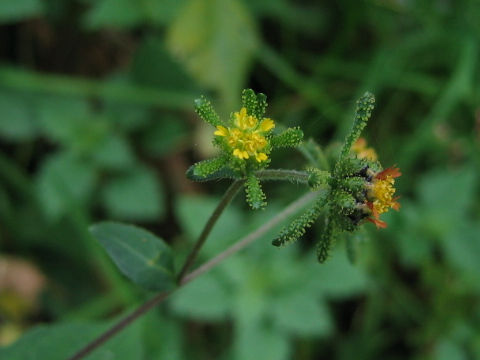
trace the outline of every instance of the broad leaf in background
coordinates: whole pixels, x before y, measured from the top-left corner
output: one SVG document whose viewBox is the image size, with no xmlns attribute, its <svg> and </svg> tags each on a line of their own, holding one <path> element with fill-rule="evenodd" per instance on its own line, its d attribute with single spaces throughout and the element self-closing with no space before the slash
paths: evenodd
<svg viewBox="0 0 480 360">
<path fill-rule="evenodd" d="M 142 144 L 147 154 L 154 157 L 160 157 L 172 152 L 172 149 L 178 149 L 184 140 L 186 140 L 188 135 L 188 129 L 187 127 L 180 117 L 168 114 L 160 115 L 158 120 L 148 129 L 144 132 Z"/>
<path fill-rule="evenodd" d="M 319 266 L 316 264 L 316 269 L 312 268 L 310 274 L 312 275 L 308 280 L 311 286 L 325 296 L 333 298 L 345 298 L 364 293 L 368 287 L 368 277 L 359 265 L 352 265 L 348 259 L 343 246 L 338 246 L 326 263 Z"/>
<path fill-rule="evenodd" d="M 231 358 L 235 360 L 248 360 L 252 359 L 273 360 L 285 360 L 289 358 L 290 349 L 288 337 L 285 334 L 274 331 L 264 324 L 258 323 L 244 323 L 236 329 L 236 335 L 233 346 L 233 355 Z"/>
<path fill-rule="evenodd" d="M 136 0 L 101 0 L 92 2 L 92 7 L 85 20 L 86 26 L 91 29 L 98 29 L 102 27 L 112 26 L 122 28 L 128 28 L 148 23 L 156 25 L 163 25 L 168 23 L 177 13 L 179 8 L 183 2 L 179 0 L 144 0 L 140 1 Z"/>
<path fill-rule="evenodd" d="M 35 16 L 40 15 L 43 10 L 43 5 L 41 0 L 18 0 L 14 1 L 0 1 L 0 24 L 3 23 L 18 21 Z"/>
<path fill-rule="evenodd" d="M 142 339 L 144 344 L 145 352 L 144 360 L 173 360 L 186 359 L 185 350 L 190 347 L 185 346 L 182 340 L 182 323 L 178 321 L 178 319 L 171 316 L 161 315 L 159 311 L 148 312 L 142 320 L 144 322 L 143 337 Z"/>
<path fill-rule="evenodd" d="M 31 101 L 28 101 L 26 97 L 11 91 L 0 90 L 0 137 L 16 141 L 31 139 L 37 133 L 37 127 L 33 119 L 33 112 L 31 108 Z"/>
<path fill-rule="evenodd" d="M 251 17 L 241 1 L 235 0 L 189 0 L 181 10 L 178 16 L 172 24 L 167 35 L 167 44 L 171 52 L 183 62 L 192 75 L 201 83 L 219 92 L 223 99 L 225 108 L 231 110 L 237 103 L 238 94 L 243 86 L 253 54 L 258 42 L 256 31 Z"/>
<path fill-rule="evenodd" d="M 100 152 L 100 164 L 105 163 L 109 165 L 118 161 L 108 159 L 108 147 L 111 146 L 111 139 L 117 136 L 113 130 L 112 121 L 102 113 L 93 111 L 87 101 L 83 98 L 69 97 L 61 97 L 45 96 L 37 100 L 37 110 L 39 126 L 42 134 L 52 142 L 61 144 L 64 148 L 68 149 L 77 154 L 83 156 L 96 156 L 97 152 Z M 116 154 L 115 157 L 125 156 L 126 149 L 115 149 L 123 152 L 120 154 Z M 125 148 L 127 144 L 123 144 Z"/>
<path fill-rule="evenodd" d="M 172 289 L 175 284 L 175 278 L 172 254 L 171 250 L 167 244 L 162 239 L 143 229 L 135 226 L 112 222 L 103 222 L 92 226 L 90 230 L 92 234 L 102 245 L 123 274 L 139 285 L 149 290 L 164 291 Z"/>
<path fill-rule="evenodd" d="M 131 67 L 131 79 L 136 83 L 146 86 L 179 91 L 186 90 L 196 90 L 193 80 L 186 72 L 182 64 L 172 57 L 165 47 L 165 43 L 163 39 L 159 37 L 155 37 L 151 36 L 144 39 L 135 54 Z"/>
<path fill-rule="evenodd" d="M 324 302 L 303 289 L 298 289 L 300 290 L 288 293 L 281 297 L 276 301 L 272 302 L 272 306 L 271 311 L 274 311 L 275 326 L 290 333 L 303 337 L 316 337 L 329 335 L 334 329 L 333 321 L 328 308 Z"/>
<path fill-rule="evenodd" d="M 24 335 L 15 343 L 9 347 L 0 350 L 0 359 L 11 360 L 33 360 L 37 359 L 62 360 L 69 358 L 76 351 L 108 328 L 112 324 L 108 323 L 67 323 L 65 324 L 57 324 L 49 326 L 38 326 L 29 331 Z M 142 320 L 133 324 L 116 337 L 95 351 L 92 355 L 88 356 L 88 360 L 103 360 L 110 359 L 121 360 L 142 359 L 144 355 L 141 333 Z"/>
<path fill-rule="evenodd" d="M 457 343 L 451 339 L 442 339 L 435 345 L 434 352 L 433 350 L 434 355 L 432 359 L 437 360 L 466 360 L 470 358 L 465 351 L 464 347 Z"/>
<path fill-rule="evenodd" d="M 127 173 L 114 178 L 105 184 L 103 191 L 103 203 L 111 217 L 118 219 L 133 220 L 158 220 L 162 215 L 164 210 L 163 205 L 163 191 L 160 184 L 152 171 L 147 168 L 141 167 L 137 167 L 132 169 Z"/>
<path fill-rule="evenodd" d="M 84 123 L 90 121 L 92 113 L 88 103 L 84 98 L 80 98 L 64 96 L 43 96 L 36 99 L 36 108 L 40 130 L 42 134 L 51 141 L 60 143 L 66 146 L 76 142 L 77 129 Z"/>
<path fill-rule="evenodd" d="M 231 308 L 232 300 L 227 288 L 222 283 L 215 272 L 209 272 L 181 289 L 175 294 L 171 298 L 169 302 L 172 309 L 177 313 L 189 318 L 193 318 L 208 321 L 217 321 L 225 319 Z"/>
<path fill-rule="evenodd" d="M 37 177 L 38 196 L 47 216 L 53 220 L 58 218 L 69 209 L 75 208 L 88 202 L 91 193 L 95 184 L 96 176 L 96 172 L 91 163 L 82 161 L 82 160 L 68 153 L 59 153 L 51 156 L 43 165 Z"/>
<path fill-rule="evenodd" d="M 133 0 L 102 0 L 94 3 L 85 20 L 86 26 L 90 29 L 97 29 L 103 26 L 110 26 L 122 28 L 135 26 L 140 24 L 142 20 L 142 13 L 141 9 L 138 5 L 138 2 Z"/>
<path fill-rule="evenodd" d="M 135 160 L 134 155 L 130 146 L 125 137 L 119 134 L 112 133 L 105 137 L 105 140 L 99 144 L 93 154 L 94 160 L 99 167 L 110 169 L 123 169 L 134 164 Z"/>
</svg>

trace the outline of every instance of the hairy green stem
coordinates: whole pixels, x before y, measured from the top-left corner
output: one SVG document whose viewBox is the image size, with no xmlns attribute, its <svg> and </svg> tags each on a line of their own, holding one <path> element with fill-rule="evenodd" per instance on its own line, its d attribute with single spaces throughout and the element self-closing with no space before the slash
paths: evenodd
<svg viewBox="0 0 480 360">
<path fill-rule="evenodd" d="M 244 184 L 244 180 L 237 180 L 232 183 L 223 196 L 221 200 L 208 220 L 203 229 L 200 235 L 195 243 L 179 273 L 177 278 L 179 282 L 185 275 L 196 259 L 207 238 L 214 226 L 217 221 L 225 209 L 235 196 Z"/>
<path fill-rule="evenodd" d="M 244 184 L 244 180 L 235 180 L 227 190 L 219 203 L 205 225 L 199 237 L 195 243 L 177 278 L 178 281 L 183 278 L 196 259 L 200 251 L 207 239 L 212 229 L 224 210 L 233 199 Z M 296 183 L 308 184 L 308 175 L 306 172 L 294 170 L 276 169 L 271 170 L 265 170 L 257 171 L 255 174 L 258 178 L 265 181 L 272 180 L 284 180 Z"/>
<path fill-rule="evenodd" d="M 180 279 L 178 287 L 172 291 L 159 293 L 150 299 L 130 314 L 122 319 L 71 357 L 68 360 L 80 360 L 107 341 L 142 315 L 154 307 L 162 302 L 177 289 L 192 281 L 215 267 L 228 257 L 238 252 L 259 238 L 288 217 L 296 213 L 307 205 L 316 197 L 317 193 L 313 192 L 305 195 L 292 203 L 266 223 L 253 232 L 241 239 L 230 247 L 207 262 L 192 272 L 186 275 Z"/>
<path fill-rule="evenodd" d="M 289 181 L 293 183 L 308 184 L 308 179 L 309 175 L 304 171 L 293 170 L 277 169 L 261 170 L 256 172 L 255 174 L 259 179 L 263 181 L 274 180 L 285 181 Z"/>
<path fill-rule="evenodd" d="M 222 261 L 241 250 L 262 236 L 274 227 L 290 216 L 294 214 L 314 199 L 318 194 L 318 192 L 310 192 L 298 199 L 262 226 L 237 242 L 187 275 L 181 280 L 180 285 L 182 286 L 186 284 L 220 264 Z"/>
</svg>

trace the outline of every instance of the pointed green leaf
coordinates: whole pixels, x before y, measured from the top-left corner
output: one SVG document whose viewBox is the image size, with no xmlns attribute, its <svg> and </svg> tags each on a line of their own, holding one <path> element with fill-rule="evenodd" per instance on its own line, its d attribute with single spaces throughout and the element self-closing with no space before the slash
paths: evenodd
<svg viewBox="0 0 480 360">
<path fill-rule="evenodd" d="M 76 351 L 107 329 L 113 323 L 110 321 L 107 322 L 81 323 L 60 323 L 49 325 L 38 325 L 24 333 L 20 339 L 11 345 L 5 348 L 0 348 L 0 359 L 17 360 L 34 360 L 38 359 L 59 360 L 63 360 L 69 358 Z M 142 342 L 142 321 L 134 323 L 115 337 L 95 351 L 92 355 L 88 356 L 87 360 L 100 360 L 113 359 L 118 360 L 139 359 L 144 358 L 144 346 Z"/>
<path fill-rule="evenodd" d="M 160 238 L 141 228 L 126 224 L 111 222 L 102 222 L 91 227 L 90 230 L 92 234 L 102 245 L 123 274 L 139 285 L 150 290 L 163 291 L 171 289 L 175 283 L 172 252 L 168 245 Z"/>
<path fill-rule="evenodd" d="M 186 173 L 187 178 L 193 181 L 202 182 L 214 180 L 225 179 L 236 179 L 238 178 L 233 171 L 225 167 L 219 169 L 205 176 L 201 176 L 196 169 L 197 165 L 204 162 L 200 162 L 189 167 Z"/>
<path fill-rule="evenodd" d="M 359 138 L 362 131 L 366 125 L 373 111 L 375 102 L 375 98 L 373 94 L 366 92 L 357 102 L 353 124 L 349 134 L 347 136 L 341 153 L 341 157 L 345 157 L 349 154 L 351 147 L 355 141 Z"/>
<path fill-rule="evenodd" d="M 246 198 L 248 203 L 253 210 L 261 209 L 265 207 L 267 203 L 265 202 L 266 197 L 262 189 L 258 178 L 251 174 L 247 179 L 245 184 Z"/>
<path fill-rule="evenodd" d="M 195 100 L 195 110 L 200 117 L 206 122 L 214 126 L 217 126 L 222 124 L 219 117 L 210 101 L 203 96 Z"/>
<path fill-rule="evenodd" d="M 271 140 L 271 143 L 274 148 L 279 148 L 294 147 L 300 144 L 303 140 L 303 132 L 300 128 L 296 127 L 297 128 L 289 128 L 280 134 L 273 136 Z"/>
</svg>

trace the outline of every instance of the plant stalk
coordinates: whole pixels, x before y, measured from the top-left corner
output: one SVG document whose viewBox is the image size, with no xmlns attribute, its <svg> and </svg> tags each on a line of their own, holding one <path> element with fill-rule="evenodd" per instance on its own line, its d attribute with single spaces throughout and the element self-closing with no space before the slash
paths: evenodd
<svg viewBox="0 0 480 360">
<path fill-rule="evenodd" d="M 177 288 L 167 292 L 161 292 L 146 302 L 137 309 L 122 319 L 102 334 L 72 356 L 68 360 L 80 360 L 89 354 L 142 315 L 165 300 L 171 294 L 176 290 L 207 272 L 221 263 L 225 259 L 241 250 L 258 239 L 274 227 L 291 215 L 293 215 L 313 200 L 317 196 L 318 192 L 312 192 L 303 196 L 288 206 L 269 221 L 222 252 L 192 272 L 181 277 Z"/>
<path fill-rule="evenodd" d="M 221 200 L 208 220 L 188 256 L 177 278 L 178 282 L 185 276 L 188 271 L 195 261 L 208 236 L 219 218 L 225 209 L 235 196 L 244 184 L 244 180 L 237 180 L 232 183 L 223 196 Z"/>
</svg>

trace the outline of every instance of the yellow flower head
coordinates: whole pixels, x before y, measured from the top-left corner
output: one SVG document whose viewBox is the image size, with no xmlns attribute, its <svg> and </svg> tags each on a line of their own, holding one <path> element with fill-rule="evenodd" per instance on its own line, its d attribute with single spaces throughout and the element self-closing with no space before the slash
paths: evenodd
<svg viewBox="0 0 480 360">
<path fill-rule="evenodd" d="M 246 108 L 242 107 L 240 111 L 233 114 L 233 127 L 217 126 L 214 135 L 226 138 L 226 143 L 232 150 L 232 154 L 239 159 L 244 160 L 254 157 L 257 162 L 267 161 L 268 157 L 266 149 L 268 141 L 266 137 L 267 133 L 275 127 L 275 123 L 272 119 L 266 118 L 259 122 L 255 116 L 248 114 Z"/>
<path fill-rule="evenodd" d="M 390 167 L 376 174 L 373 180 L 371 188 L 369 190 L 369 198 L 374 199 L 366 203 L 372 212 L 372 217 L 367 220 L 372 222 L 378 227 L 386 227 L 386 222 L 379 220 L 379 215 L 386 212 L 391 208 L 397 210 L 400 208 L 400 204 L 396 200 L 399 198 L 394 196 L 396 190 L 394 186 L 396 178 L 402 175 L 397 167 Z"/>
<path fill-rule="evenodd" d="M 363 138 L 359 138 L 352 146 L 352 150 L 356 155 L 358 159 L 366 159 L 372 161 L 376 161 L 378 158 L 376 153 L 374 149 L 370 147 L 367 147 L 367 141 Z"/>
</svg>

